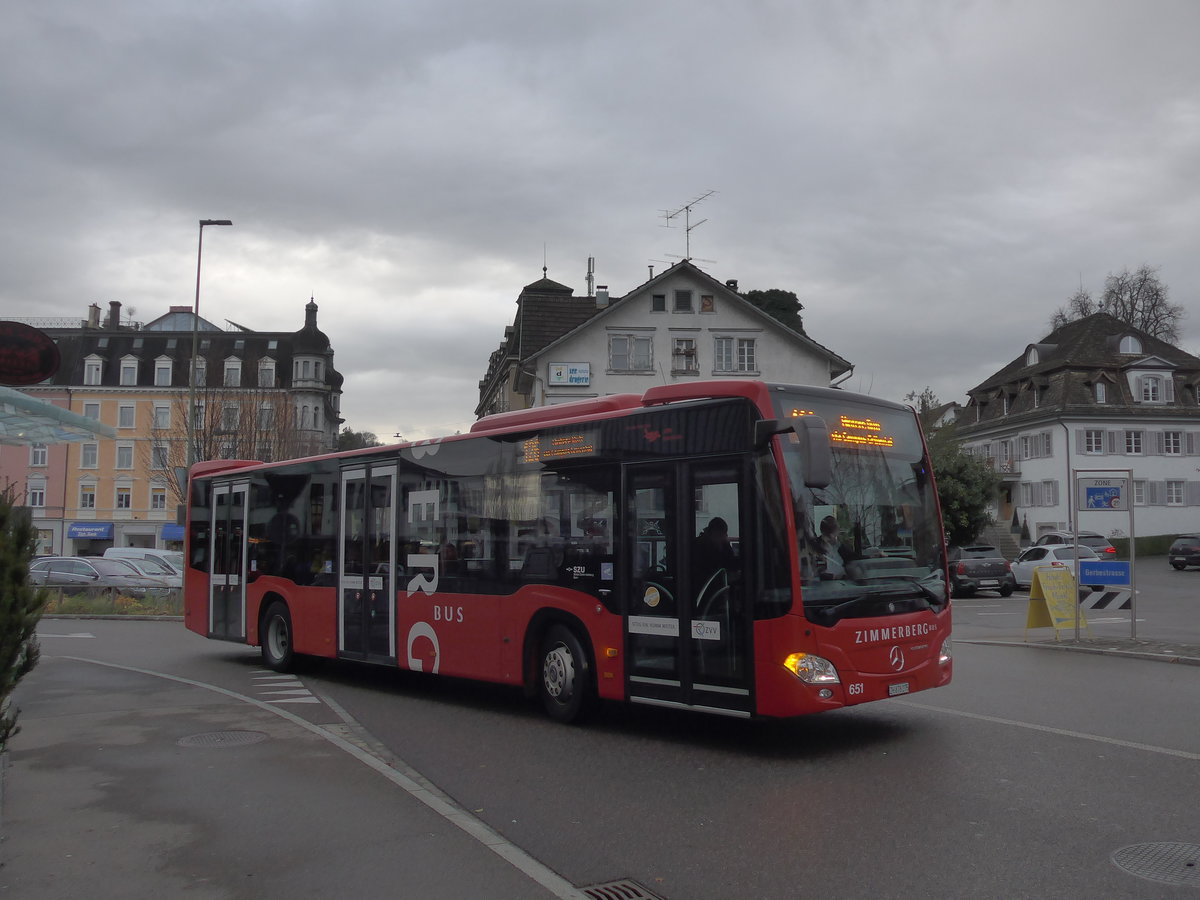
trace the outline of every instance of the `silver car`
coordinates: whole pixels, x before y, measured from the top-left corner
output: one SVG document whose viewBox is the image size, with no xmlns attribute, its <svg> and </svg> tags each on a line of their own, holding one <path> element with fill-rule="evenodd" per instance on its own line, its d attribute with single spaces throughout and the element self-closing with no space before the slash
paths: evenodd
<svg viewBox="0 0 1200 900">
<path fill-rule="evenodd" d="M 1037 545 L 1027 548 L 1010 565 L 1018 587 L 1031 587 L 1035 568 L 1042 567 L 1064 568 L 1074 573 L 1076 570 L 1075 549 L 1073 545 L 1055 544 L 1057 545 Z M 1099 560 L 1097 553 L 1086 545 L 1079 545 L 1079 560 Z"/>
<path fill-rule="evenodd" d="M 166 593 L 171 587 L 162 579 L 145 575 L 123 561 L 98 557 L 48 557 L 36 560 L 30 565 L 29 576 L 31 584 L 68 588 L 116 588 L 128 596 L 139 597 Z"/>
</svg>

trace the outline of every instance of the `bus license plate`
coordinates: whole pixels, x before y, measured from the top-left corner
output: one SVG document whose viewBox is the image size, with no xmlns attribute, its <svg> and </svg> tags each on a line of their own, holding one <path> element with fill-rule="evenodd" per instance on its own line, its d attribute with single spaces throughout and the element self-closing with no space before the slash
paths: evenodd
<svg viewBox="0 0 1200 900">
<path fill-rule="evenodd" d="M 908 693 L 910 689 L 909 683 L 905 682 L 903 683 L 896 683 L 888 686 L 888 696 L 894 696 L 902 695 Z"/>
</svg>

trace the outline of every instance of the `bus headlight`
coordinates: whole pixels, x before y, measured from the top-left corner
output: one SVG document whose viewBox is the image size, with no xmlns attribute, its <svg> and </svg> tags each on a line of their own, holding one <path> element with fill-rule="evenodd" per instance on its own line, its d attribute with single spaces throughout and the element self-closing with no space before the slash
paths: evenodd
<svg viewBox="0 0 1200 900">
<path fill-rule="evenodd" d="M 938 660 L 940 666 L 949 663 L 952 659 L 952 639 L 948 636 L 943 642 L 939 651 L 939 656 Z"/>
<path fill-rule="evenodd" d="M 828 684 L 841 682 L 836 669 L 831 662 L 821 657 L 801 652 L 797 652 L 789 655 L 784 661 L 784 666 L 802 681 L 808 684 Z"/>
</svg>

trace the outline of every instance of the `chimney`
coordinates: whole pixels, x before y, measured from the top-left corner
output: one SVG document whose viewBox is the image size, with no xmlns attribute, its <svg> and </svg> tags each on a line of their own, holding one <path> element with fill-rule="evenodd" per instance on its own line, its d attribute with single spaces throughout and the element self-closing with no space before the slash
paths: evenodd
<svg viewBox="0 0 1200 900">
<path fill-rule="evenodd" d="M 597 309 L 605 309 L 609 304 L 609 294 L 607 285 L 598 285 L 596 289 L 596 303 Z"/>
<path fill-rule="evenodd" d="M 106 328 L 114 329 L 118 328 L 120 324 L 120 313 L 122 304 L 118 301 L 110 301 L 109 305 L 110 309 Z"/>
<path fill-rule="evenodd" d="M 730 279 L 725 282 L 726 287 L 730 289 L 731 291 L 736 292 L 738 291 L 738 279 Z"/>
<path fill-rule="evenodd" d="M 94 303 L 89 306 L 87 322 L 87 327 L 92 328 L 98 328 L 100 323 L 100 308 L 98 304 Z"/>
</svg>

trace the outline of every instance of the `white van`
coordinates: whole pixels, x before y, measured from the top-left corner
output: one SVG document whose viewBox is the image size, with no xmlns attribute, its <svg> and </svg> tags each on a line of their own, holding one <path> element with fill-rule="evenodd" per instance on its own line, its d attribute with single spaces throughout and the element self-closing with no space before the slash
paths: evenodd
<svg viewBox="0 0 1200 900">
<path fill-rule="evenodd" d="M 108 558 L 141 559 L 155 560 L 166 565 L 178 576 L 182 576 L 184 567 L 183 552 L 155 548 L 135 547 L 114 548 L 106 548 L 103 555 Z"/>
</svg>

